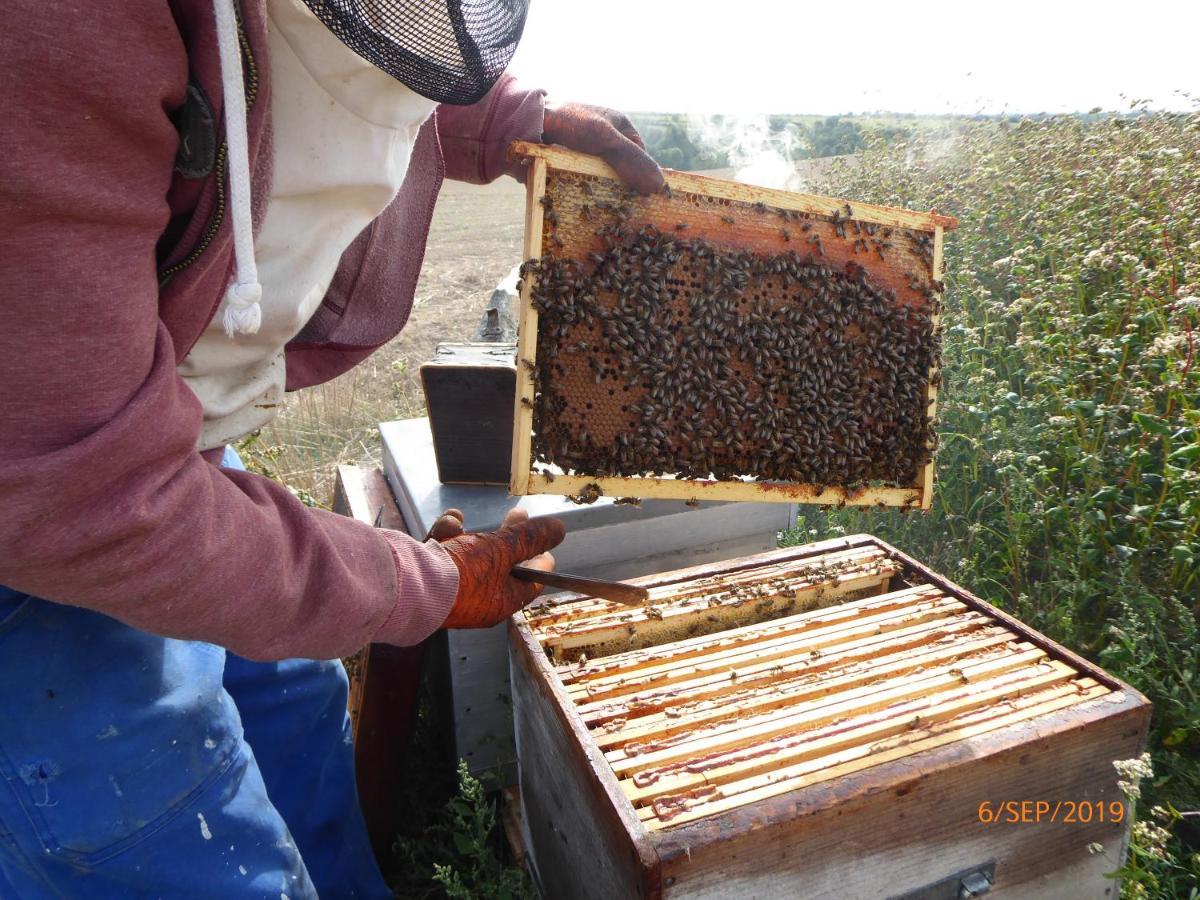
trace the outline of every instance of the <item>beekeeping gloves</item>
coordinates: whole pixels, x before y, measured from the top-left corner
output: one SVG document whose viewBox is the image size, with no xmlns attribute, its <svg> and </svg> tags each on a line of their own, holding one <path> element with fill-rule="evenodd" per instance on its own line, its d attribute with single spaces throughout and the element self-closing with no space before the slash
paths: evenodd
<svg viewBox="0 0 1200 900">
<path fill-rule="evenodd" d="M 569 103 L 560 105 L 547 105 L 544 117 L 543 142 L 560 144 L 571 149 L 599 156 L 611 165 L 626 183 L 643 194 L 656 193 L 664 187 L 664 179 L 660 168 L 646 151 L 644 143 L 636 129 L 625 115 L 615 110 L 582 104 Z"/>
<path fill-rule="evenodd" d="M 548 552 L 565 538 L 565 527 L 559 519 L 547 517 L 530 519 L 524 510 L 515 509 L 508 512 L 499 530 L 483 533 L 465 533 L 461 511 L 449 509 L 432 527 L 429 538 L 440 542 L 450 555 L 459 572 L 459 589 L 453 606 L 443 628 L 476 628 L 489 627 L 507 618 L 533 600 L 542 591 L 542 585 L 519 581 L 509 575 L 512 566 L 519 563 L 545 571 L 554 570 L 554 559 Z"/>
</svg>

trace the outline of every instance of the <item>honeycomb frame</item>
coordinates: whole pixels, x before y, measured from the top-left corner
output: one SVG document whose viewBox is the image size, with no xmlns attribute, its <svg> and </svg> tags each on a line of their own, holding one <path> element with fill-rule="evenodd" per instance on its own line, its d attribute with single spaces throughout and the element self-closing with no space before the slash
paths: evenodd
<svg viewBox="0 0 1200 900">
<path fill-rule="evenodd" d="M 606 226 L 668 242 L 683 235 L 688 246 L 711 246 L 744 259 L 792 260 L 792 266 L 821 266 L 824 273 L 847 273 L 871 282 L 896 310 L 915 310 L 935 347 L 937 342 L 944 232 L 957 224 L 951 217 L 750 186 L 690 173 L 666 171 L 667 193 L 638 198 L 623 191 L 611 167 L 597 158 L 556 147 L 519 142 L 510 150 L 514 158 L 528 161 L 525 260 L 598 260 Z M 535 414 L 545 422 L 549 365 L 539 372 L 539 317 L 535 292 L 538 281 L 537 267 L 527 267 L 521 283 L 511 491 L 515 495 L 540 493 L 559 494 L 590 500 L 602 495 L 620 497 L 799 502 L 827 505 L 872 505 L 928 508 L 932 500 L 934 443 L 932 428 L 939 379 L 937 354 L 928 355 L 928 372 L 921 367 L 924 430 L 920 439 L 927 457 L 911 468 L 912 480 L 838 482 L 827 477 L 822 483 L 761 477 L 750 471 L 715 477 L 676 477 L 674 473 L 614 474 L 606 464 L 594 465 L 591 459 L 562 467 L 569 475 L 548 471 L 545 448 L 534 447 Z M 586 352 L 579 354 L 609 395 L 621 392 L 611 404 L 641 398 L 649 384 L 628 390 L 617 379 L 622 360 L 591 359 Z M 583 377 L 556 364 L 563 385 L 573 385 L 571 402 L 579 401 L 575 422 L 583 421 Z M 583 440 L 600 447 L 608 447 L 613 434 L 585 434 Z M 596 396 L 598 431 L 604 431 L 601 397 Z"/>
</svg>

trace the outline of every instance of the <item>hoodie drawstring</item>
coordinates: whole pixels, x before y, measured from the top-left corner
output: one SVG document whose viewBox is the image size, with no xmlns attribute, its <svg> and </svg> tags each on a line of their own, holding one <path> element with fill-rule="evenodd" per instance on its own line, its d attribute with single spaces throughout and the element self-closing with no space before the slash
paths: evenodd
<svg viewBox="0 0 1200 900">
<path fill-rule="evenodd" d="M 230 203 L 237 275 L 224 296 L 222 323 L 226 334 L 232 338 L 238 333 L 249 334 L 257 332 L 261 324 L 261 306 L 262 288 L 259 282 L 255 257 L 251 203 L 246 102 L 237 22 L 232 0 L 214 0 L 214 4 L 220 61 L 229 167 Z"/>
</svg>

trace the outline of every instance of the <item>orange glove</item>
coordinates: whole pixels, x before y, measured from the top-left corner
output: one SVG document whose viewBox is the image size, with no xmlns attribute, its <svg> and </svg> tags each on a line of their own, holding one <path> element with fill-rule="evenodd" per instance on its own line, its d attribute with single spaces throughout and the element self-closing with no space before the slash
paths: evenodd
<svg viewBox="0 0 1200 900">
<path fill-rule="evenodd" d="M 628 118 L 618 111 L 584 104 L 565 104 L 560 106 L 547 106 L 544 116 L 543 142 L 560 144 L 571 149 L 600 156 L 613 167 L 624 181 L 640 193 L 647 194 L 659 192 L 665 184 L 661 169 L 645 150 L 644 142 Z"/>
<path fill-rule="evenodd" d="M 453 606 L 443 628 L 478 628 L 489 627 L 504 620 L 533 600 L 543 589 L 542 585 L 516 580 L 509 575 L 512 566 L 519 563 L 545 571 L 553 571 L 554 559 L 547 551 L 561 543 L 565 536 L 565 527 L 559 519 L 546 517 L 530 520 L 525 510 L 514 509 L 507 514 L 499 530 L 485 533 L 464 533 L 462 512 L 452 509 L 443 514 L 430 530 L 429 538 L 443 544 L 459 570 L 459 589 Z"/>
</svg>

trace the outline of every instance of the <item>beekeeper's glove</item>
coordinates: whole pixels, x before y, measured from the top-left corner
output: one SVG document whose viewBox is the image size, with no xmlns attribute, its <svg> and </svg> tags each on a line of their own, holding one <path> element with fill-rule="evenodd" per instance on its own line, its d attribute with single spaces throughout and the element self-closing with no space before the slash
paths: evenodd
<svg viewBox="0 0 1200 900">
<path fill-rule="evenodd" d="M 583 104 L 568 103 L 561 105 L 547 105 L 544 116 L 543 142 L 560 144 L 571 149 L 600 156 L 614 168 L 623 181 L 641 193 L 646 194 L 658 192 L 663 188 L 665 182 L 660 168 L 645 150 L 644 142 L 628 118 L 622 113 L 611 109 Z"/>
<path fill-rule="evenodd" d="M 530 520 L 525 510 L 509 510 L 499 530 L 482 533 L 465 533 L 462 512 L 449 509 L 432 527 L 428 538 L 439 541 L 449 553 L 459 571 L 459 589 L 451 611 L 443 626 L 447 628 L 479 628 L 491 626 L 507 618 L 533 600 L 542 590 L 542 585 L 517 580 L 508 573 L 517 562 L 544 571 L 554 570 L 554 560 L 548 551 L 563 541 L 566 529 L 560 520 L 546 516 Z"/>
</svg>

